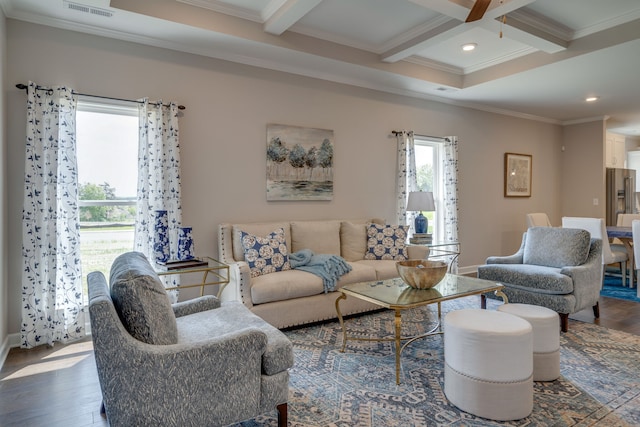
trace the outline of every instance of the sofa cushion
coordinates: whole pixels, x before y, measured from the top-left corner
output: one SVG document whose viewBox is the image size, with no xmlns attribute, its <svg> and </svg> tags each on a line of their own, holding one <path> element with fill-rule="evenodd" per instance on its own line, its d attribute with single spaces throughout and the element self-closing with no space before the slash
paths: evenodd
<svg viewBox="0 0 640 427">
<path fill-rule="evenodd" d="M 244 259 L 248 264 L 251 271 L 251 276 L 254 277 L 284 270 L 290 270 L 289 256 L 283 228 L 280 228 L 263 237 L 250 234 L 242 231 L 242 237 L 241 241 L 244 252 Z"/>
<path fill-rule="evenodd" d="M 364 259 L 373 260 L 395 260 L 400 261 L 408 259 L 406 248 L 406 243 L 408 226 L 398 225 L 384 225 L 369 223 L 367 226 L 367 252 Z"/>
<path fill-rule="evenodd" d="M 241 243 L 242 231 L 258 236 L 265 236 L 274 231 L 281 228 L 285 231 L 285 240 L 288 248 L 291 248 L 291 239 L 289 222 L 280 222 L 247 223 L 232 224 L 232 229 L 233 259 L 237 261 L 244 260 L 244 250 Z"/>
<path fill-rule="evenodd" d="M 353 263 L 353 265 L 357 265 L 366 266 L 374 270 L 376 275 L 375 280 L 384 280 L 394 278 L 399 276 L 396 266 L 397 261 L 393 260 L 362 260 Z"/>
<path fill-rule="evenodd" d="M 377 280 L 377 277 L 375 269 L 359 262 L 350 262 L 351 270 L 346 274 L 340 277 L 336 285 L 336 290 L 345 285 L 362 282 L 373 281 Z"/>
<path fill-rule="evenodd" d="M 356 261 L 363 260 L 367 249 L 367 227 L 366 223 L 362 223 L 342 222 L 340 228 L 340 234 L 341 256 L 348 261 Z"/>
<path fill-rule="evenodd" d="M 527 231 L 525 241 L 523 256 L 523 263 L 554 267 L 575 266 L 580 265 L 586 262 L 590 248 L 590 233 L 586 230 L 566 228 L 544 227 L 532 227 Z"/>
<path fill-rule="evenodd" d="M 305 249 L 309 249 L 316 254 L 325 254 L 340 255 L 340 221 L 299 221 L 290 223 L 291 232 L 292 252 L 296 252 Z"/>
<path fill-rule="evenodd" d="M 561 269 L 554 267 L 550 267 L 528 264 L 488 264 L 478 266 L 478 277 L 487 280 L 498 282 L 522 289 L 535 289 L 535 292 L 548 294 L 559 295 L 569 294 L 573 292 L 573 281 L 571 277 L 560 273 Z"/>
<path fill-rule="evenodd" d="M 162 345 L 174 344 L 178 342 L 177 324 L 175 315 L 166 292 L 158 276 L 144 255 L 138 252 L 130 252 L 118 256 L 113 262 L 110 273 L 110 280 L 111 296 L 115 308 L 126 330 L 135 338 L 146 343 Z"/>
<path fill-rule="evenodd" d="M 294 269 L 276 274 L 263 276 L 252 278 L 251 295 L 251 299 L 254 305 L 305 297 L 324 293 L 324 288 L 322 278 L 311 273 Z M 347 284 L 376 280 L 376 272 L 372 267 L 355 263 L 348 263 L 352 268 L 350 272 L 340 277 L 336 285 L 336 290 Z"/>
<path fill-rule="evenodd" d="M 276 274 L 255 277 L 251 279 L 251 299 L 254 305 L 305 297 L 320 294 L 324 292 L 323 280 L 320 277 L 308 272 L 292 269 L 294 270 L 283 271 Z"/>
</svg>

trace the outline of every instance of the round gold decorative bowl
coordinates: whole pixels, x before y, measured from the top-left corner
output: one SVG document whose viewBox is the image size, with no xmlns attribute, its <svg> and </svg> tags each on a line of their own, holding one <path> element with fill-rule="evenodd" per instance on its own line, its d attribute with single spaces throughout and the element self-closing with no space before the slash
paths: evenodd
<svg viewBox="0 0 640 427">
<path fill-rule="evenodd" d="M 396 268 L 400 276 L 406 284 L 415 289 L 430 289 L 439 283 L 444 277 L 448 268 L 447 264 L 441 261 L 417 260 L 409 260 L 405 261 L 400 261 L 396 263 Z"/>
</svg>

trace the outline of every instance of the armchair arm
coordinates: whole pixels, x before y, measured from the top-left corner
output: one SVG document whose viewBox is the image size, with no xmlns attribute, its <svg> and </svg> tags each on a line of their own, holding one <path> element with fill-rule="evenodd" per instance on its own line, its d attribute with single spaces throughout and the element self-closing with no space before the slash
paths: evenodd
<svg viewBox="0 0 640 427">
<path fill-rule="evenodd" d="M 172 306 L 175 316 L 178 317 L 218 308 L 221 304 L 219 299 L 212 295 L 208 295 L 185 301 L 172 304 Z"/>
<path fill-rule="evenodd" d="M 514 254 L 509 256 L 491 256 L 486 259 L 486 264 L 523 264 L 523 259 L 522 255 Z"/>
<path fill-rule="evenodd" d="M 582 265 L 569 267 L 563 267 L 560 271 L 560 273 L 571 277 L 573 281 L 573 294 L 576 300 L 576 311 L 595 305 L 598 302 L 603 275 L 603 269 L 601 252 L 602 242 L 600 239 L 591 239 L 591 248 L 586 262 Z"/>
<path fill-rule="evenodd" d="M 253 306 L 251 296 L 251 272 L 248 264 L 244 261 L 240 261 L 238 262 L 228 263 L 229 267 L 229 282 L 223 291 L 220 297 L 223 302 L 232 301 L 238 301 L 244 304 L 247 308 L 251 308 Z"/>
<path fill-rule="evenodd" d="M 221 301 L 228 301 L 236 300 L 241 302 L 250 309 L 253 306 L 251 298 L 251 273 L 248 264 L 242 260 L 235 260 L 233 254 L 233 241 L 232 224 L 226 223 L 221 223 L 218 229 L 218 245 L 220 261 L 229 265 L 229 282 L 221 294 Z"/>
<path fill-rule="evenodd" d="M 524 249 L 526 238 L 526 232 L 523 234 L 521 246 L 515 254 L 507 256 L 491 256 L 486 259 L 486 264 L 522 264 L 523 262 Z"/>
</svg>

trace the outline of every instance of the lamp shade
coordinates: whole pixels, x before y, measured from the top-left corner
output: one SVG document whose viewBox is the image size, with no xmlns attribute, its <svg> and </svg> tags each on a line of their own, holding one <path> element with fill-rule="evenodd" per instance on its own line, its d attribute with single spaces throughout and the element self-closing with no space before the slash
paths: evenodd
<svg viewBox="0 0 640 427">
<path fill-rule="evenodd" d="M 417 192 L 410 192 L 409 194 L 406 211 L 434 211 L 435 209 L 433 194 L 432 192 L 424 192 L 421 191 Z"/>
</svg>

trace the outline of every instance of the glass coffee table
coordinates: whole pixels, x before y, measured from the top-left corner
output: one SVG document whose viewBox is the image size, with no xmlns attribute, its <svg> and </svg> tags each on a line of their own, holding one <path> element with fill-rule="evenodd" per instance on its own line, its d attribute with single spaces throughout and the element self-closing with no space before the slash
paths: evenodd
<svg viewBox="0 0 640 427">
<path fill-rule="evenodd" d="M 395 341 L 396 383 L 400 385 L 400 356 L 405 347 L 417 339 L 436 334 L 442 334 L 441 323 L 441 302 L 472 295 L 480 295 L 491 292 L 501 297 L 506 304 L 507 296 L 502 291 L 503 285 L 495 282 L 476 278 L 451 274 L 446 274 L 444 279 L 433 288 L 424 290 L 420 290 L 409 287 L 401 278 L 397 278 L 379 281 L 365 282 L 346 285 L 339 289 L 340 294 L 335 303 L 338 319 L 342 328 L 343 338 L 341 352 L 345 352 L 345 347 L 348 340 L 368 341 Z M 394 337 L 378 338 L 367 338 L 352 336 L 348 334 L 340 309 L 340 301 L 349 297 L 355 297 L 394 311 L 395 315 L 394 323 L 395 333 Z M 438 322 L 432 329 L 421 335 L 406 337 L 402 337 L 402 311 L 435 303 L 438 304 Z"/>
</svg>

